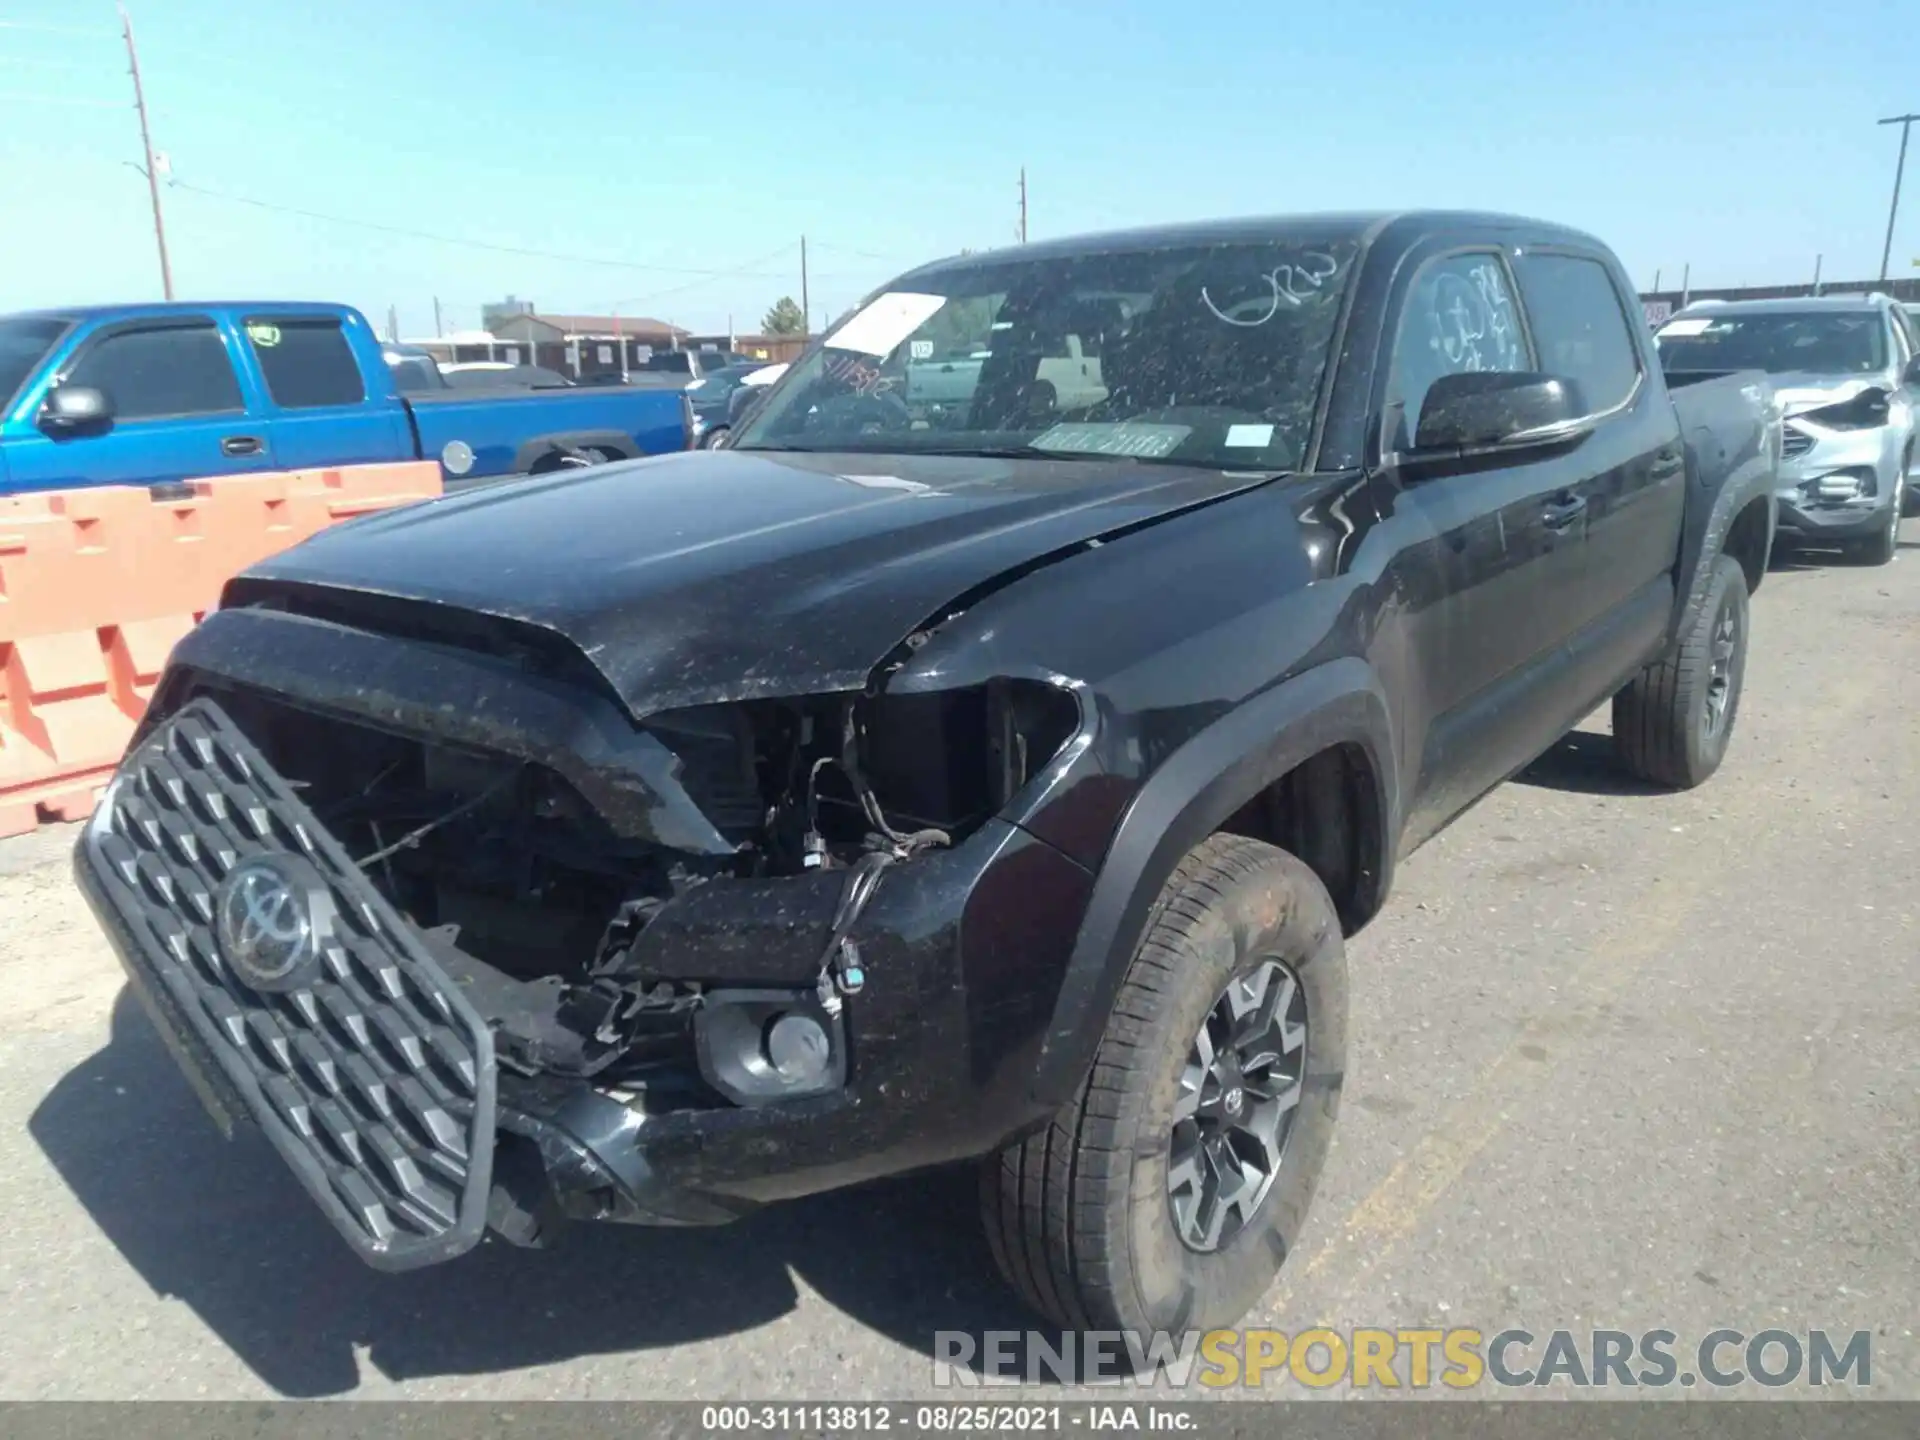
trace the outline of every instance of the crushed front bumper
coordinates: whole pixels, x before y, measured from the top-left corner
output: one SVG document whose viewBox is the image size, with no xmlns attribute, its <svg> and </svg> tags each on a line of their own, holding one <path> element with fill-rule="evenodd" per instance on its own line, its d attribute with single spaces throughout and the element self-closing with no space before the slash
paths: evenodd
<svg viewBox="0 0 1920 1440">
<path fill-rule="evenodd" d="M 155 726 L 126 759 L 76 849 L 76 872 L 143 1005 L 222 1129 L 254 1119 L 350 1245 L 368 1264 L 396 1271 L 451 1258 L 476 1244 L 490 1223 L 509 1238 L 532 1211 L 567 1218 L 668 1225 L 725 1223 L 767 1202 L 978 1154 L 1039 1117 L 1027 1084 L 1091 882 L 1083 868 L 1019 828 L 994 820 L 956 846 L 894 870 L 854 929 L 868 978 L 844 1016 L 852 1063 L 840 1089 L 763 1105 L 651 1109 L 645 1095 L 576 1078 L 517 1074 L 499 1064 L 486 1005 L 389 904 L 216 704 L 196 699 Z M 647 931 L 646 962 L 653 976 L 720 974 L 731 985 L 802 988 L 811 982 L 841 883 L 834 873 L 711 885 L 666 908 Z M 313 953 L 284 981 L 242 978 L 224 908 L 242 911 L 234 876 L 262 859 L 315 877 Z"/>
<path fill-rule="evenodd" d="M 1868 538 L 1885 529 L 1900 481 L 1900 432 L 1893 426 L 1856 430 L 1833 429 L 1802 415 L 1786 421 L 1785 448 L 1775 495 L 1779 532 L 1785 538 L 1818 545 Z"/>
</svg>

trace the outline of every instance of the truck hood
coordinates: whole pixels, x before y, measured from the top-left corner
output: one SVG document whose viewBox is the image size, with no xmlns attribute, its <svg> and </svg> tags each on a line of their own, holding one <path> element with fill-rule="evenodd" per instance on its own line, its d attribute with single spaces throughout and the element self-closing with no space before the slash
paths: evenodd
<svg viewBox="0 0 1920 1440">
<path fill-rule="evenodd" d="M 337 526 L 247 572 L 228 597 L 241 605 L 291 585 L 321 587 L 349 606 L 355 594 L 455 608 L 550 631 L 578 649 L 635 714 L 719 701 L 856 689 L 914 629 L 976 590 L 1096 540 L 1264 483 L 1270 474 L 1181 468 L 1127 461 L 783 454 L 720 450 L 570 471 L 485 488 Z"/>
<path fill-rule="evenodd" d="M 1787 417 L 1849 400 L 1867 389 L 1891 390 L 1894 386 L 1886 377 L 1874 375 L 1825 375 L 1814 372 L 1789 372 L 1770 377 L 1783 415 Z"/>
</svg>

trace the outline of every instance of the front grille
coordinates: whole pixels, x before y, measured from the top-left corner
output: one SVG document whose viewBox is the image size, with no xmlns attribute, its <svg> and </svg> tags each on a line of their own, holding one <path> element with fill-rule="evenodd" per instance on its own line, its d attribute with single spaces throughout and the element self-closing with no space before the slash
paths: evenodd
<svg viewBox="0 0 1920 1440">
<path fill-rule="evenodd" d="M 452 1257 L 476 1243 L 484 1229 L 494 1143 L 495 1067 L 490 1032 L 386 901 L 216 704 L 200 698 L 163 723 L 126 759 L 89 827 L 82 857 L 138 949 L 139 980 L 163 986 L 305 1187 L 357 1252 L 378 1268 L 400 1270 Z M 311 874 L 323 903 L 302 913 L 323 916 L 311 969 L 285 990 L 256 989 L 241 979 L 219 941 L 222 884 L 237 867 L 257 859 Z"/>
<path fill-rule="evenodd" d="M 1783 458 L 1793 458 L 1803 455 L 1813 448 L 1815 441 L 1814 437 L 1804 432 L 1791 428 L 1786 428 L 1783 432 L 1782 452 Z"/>
</svg>

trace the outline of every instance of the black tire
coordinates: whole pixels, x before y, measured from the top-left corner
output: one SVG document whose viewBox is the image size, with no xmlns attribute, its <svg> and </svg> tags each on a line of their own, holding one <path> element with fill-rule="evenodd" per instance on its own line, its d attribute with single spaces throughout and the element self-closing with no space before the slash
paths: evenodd
<svg viewBox="0 0 1920 1440">
<path fill-rule="evenodd" d="M 1347 979 L 1341 928 L 1332 902 L 1314 872 L 1290 854 L 1242 836 L 1216 835 L 1188 853 L 1167 883 L 1121 987 L 1089 1075 L 1076 1099 L 1044 1129 L 988 1158 L 982 1173 L 983 1219 L 999 1269 L 1030 1306 L 1064 1329 L 1201 1330 L 1234 1324 L 1271 1285 L 1301 1229 L 1332 1138 L 1346 1063 Z M 1175 1106 L 1191 1048 L 1230 983 L 1266 970 L 1268 960 L 1278 960 L 1304 994 L 1306 1037 L 1298 1072 L 1300 1098 L 1281 1143 L 1276 1178 L 1236 1231 L 1208 1252 L 1188 1247 L 1178 1231 L 1167 1186 Z"/>
<path fill-rule="evenodd" d="M 729 434 L 729 427 L 722 427 L 706 432 L 701 441 L 701 449 L 719 449 Z"/>
<path fill-rule="evenodd" d="M 1912 482 L 1915 453 L 1914 448 L 1910 445 L 1903 462 L 1903 487 L 1901 497 L 1900 511 L 1903 518 L 1910 518 L 1920 514 L 1920 487 L 1916 487 Z"/>
<path fill-rule="evenodd" d="M 1676 652 L 1644 670 L 1613 699 L 1613 735 L 1616 752 L 1627 770 L 1645 781 L 1676 789 L 1690 789 L 1702 783 L 1719 768 L 1734 730 L 1743 683 L 1749 625 L 1748 591 L 1744 571 L 1731 556 L 1716 556 L 1705 599 Z M 1732 626 L 1731 649 L 1716 655 L 1716 639 L 1725 640 L 1724 626 Z"/>
</svg>

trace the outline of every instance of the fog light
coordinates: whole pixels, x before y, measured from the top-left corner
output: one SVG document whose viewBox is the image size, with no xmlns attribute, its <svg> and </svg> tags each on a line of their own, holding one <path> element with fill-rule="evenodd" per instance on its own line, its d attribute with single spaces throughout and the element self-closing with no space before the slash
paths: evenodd
<svg viewBox="0 0 1920 1440">
<path fill-rule="evenodd" d="M 1843 501 L 1872 496 L 1877 492 L 1871 471 L 1844 470 L 1830 473 L 1812 482 L 1812 488 L 1815 495 L 1822 500 Z"/>
<path fill-rule="evenodd" d="M 822 1009 L 816 991 L 708 991 L 695 1018 L 696 1052 L 703 1077 L 720 1093 L 741 1106 L 830 1091 L 845 1082 L 846 1054 L 841 1017 Z"/>
<path fill-rule="evenodd" d="M 784 1014 L 768 1028 L 765 1046 L 766 1054 L 776 1073 L 790 1084 L 803 1085 L 812 1084 L 828 1071 L 831 1063 L 831 1040 L 817 1021 L 806 1015 Z"/>
</svg>

